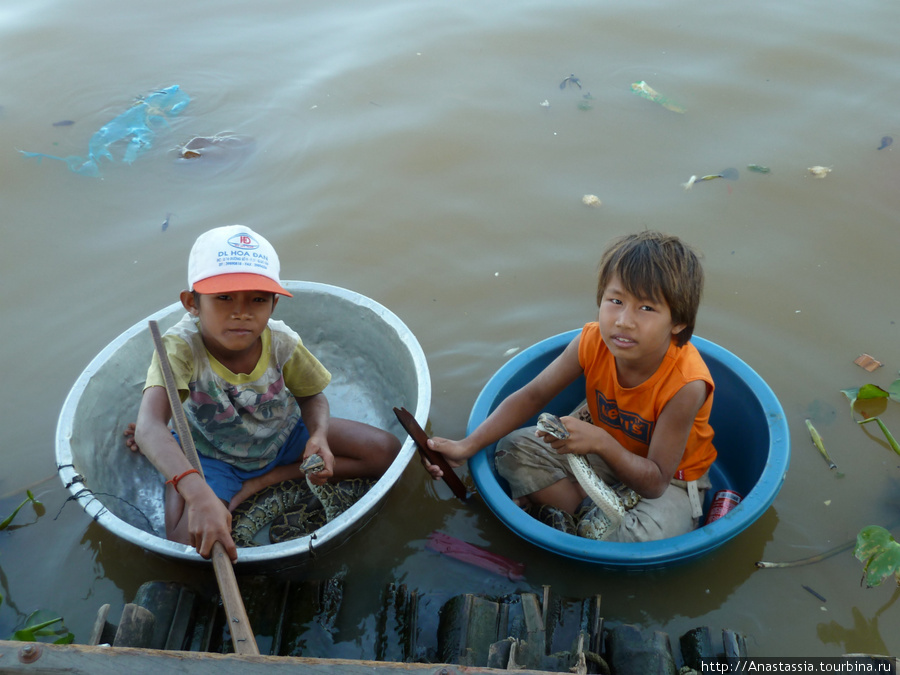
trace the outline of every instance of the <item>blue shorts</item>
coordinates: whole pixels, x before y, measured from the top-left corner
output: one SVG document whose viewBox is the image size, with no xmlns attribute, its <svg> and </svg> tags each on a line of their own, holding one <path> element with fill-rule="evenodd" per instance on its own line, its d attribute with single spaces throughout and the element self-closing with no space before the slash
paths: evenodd
<svg viewBox="0 0 900 675">
<path fill-rule="evenodd" d="M 309 439 L 309 433 L 301 418 L 297 423 L 294 429 L 273 461 L 263 467 L 253 470 L 242 470 L 224 461 L 199 455 L 199 458 L 206 481 L 220 499 L 228 503 L 248 479 L 260 476 L 278 466 L 294 463 L 299 463 Z"/>
</svg>

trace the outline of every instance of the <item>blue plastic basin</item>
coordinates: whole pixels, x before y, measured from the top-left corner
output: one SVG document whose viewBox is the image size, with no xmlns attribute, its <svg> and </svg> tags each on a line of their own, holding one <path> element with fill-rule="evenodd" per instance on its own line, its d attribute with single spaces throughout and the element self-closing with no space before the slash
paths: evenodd
<svg viewBox="0 0 900 675">
<path fill-rule="evenodd" d="M 727 488 L 737 491 L 744 497 L 738 506 L 723 517 L 690 533 L 658 541 L 639 543 L 614 543 L 589 540 L 555 530 L 530 517 L 510 500 L 507 483 L 495 473 L 493 444 L 469 460 L 469 467 L 482 498 L 505 525 L 531 543 L 560 555 L 612 568 L 633 569 L 652 569 L 692 560 L 720 546 L 746 529 L 771 506 L 782 485 L 789 465 L 790 443 L 788 427 L 782 407 L 769 386 L 753 369 L 732 353 L 710 341 L 694 336 L 692 340 L 707 364 L 716 385 L 711 417 L 718 457 L 710 472 L 713 488 L 707 494 L 706 509 L 716 491 Z M 527 383 L 563 351 L 582 329 L 576 329 L 546 339 L 517 354 L 489 380 L 476 400 L 469 419 L 467 433 L 471 433 L 507 396 Z M 546 408 L 557 415 L 566 415 L 585 399 L 585 381 L 580 377 Z"/>
</svg>

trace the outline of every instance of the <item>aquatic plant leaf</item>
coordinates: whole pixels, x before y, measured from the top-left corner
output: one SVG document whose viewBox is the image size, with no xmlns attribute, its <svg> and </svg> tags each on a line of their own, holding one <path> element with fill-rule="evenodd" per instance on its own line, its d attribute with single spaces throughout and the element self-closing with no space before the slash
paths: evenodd
<svg viewBox="0 0 900 675">
<path fill-rule="evenodd" d="M 855 410 L 855 405 L 858 400 L 874 400 L 888 398 L 890 394 L 876 385 L 872 384 L 867 384 L 860 387 L 843 389 L 841 391 L 848 399 L 850 403 L 850 408 L 852 418 Z M 898 389 L 898 396 L 900 396 L 900 389 Z"/>
<path fill-rule="evenodd" d="M 69 644 L 73 642 L 74 636 L 62 623 L 63 619 L 46 610 L 37 610 L 29 616 L 24 627 L 14 632 L 10 639 L 16 641 L 28 641 L 33 642 L 50 640 L 42 640 L 39 638 L 56 638 L 51 641 L 55 644 Z M 56 624 L 60 625 L 55 628 L 50 628 Z"/>
<path fill-rule="evenodd" d="M 861 400 L 885 398 L 889 398 L 889 392 L 888 392 L 874 384 L 866 384 L 859 388 L 857 398 Z"/>
<path fill-rule="evenodd" d="M 849 399 L 850 405 L 851 417 L 853 416 L 854 408 L 859 392 L 859 388 L 854 388 L 842 389 L 841 392 L 843 394 Z"/>
<path fill-rule="evenodd" d="M 890 398 L 896 402 L 900 402 L 900 379 L 893 381 L 888 390 Z"/>
<path fill-rule="evenodd" d="M 42 515 L 43 511 L 43 504 L 34 498 L 34 497 L 30 490 L 26 490 L 27 497 L 11 514 L 0 523 L 0 530 L 6 529 L 21 509 L 30 502 L 34 504 L 36 508 L 40 507 L 40 513 L 37 515 Z"/>
<path fill-rule="evenodd" d="M 900 546 L 885 528 L 878 526 L 868 526 L 859 532 L 854 553 L 855 557 L 864 563 L 864 577 L 867 587 L 871 588 L 878 585 L 888 577 L 894 575 L 900 585 Z"/>
</svg>

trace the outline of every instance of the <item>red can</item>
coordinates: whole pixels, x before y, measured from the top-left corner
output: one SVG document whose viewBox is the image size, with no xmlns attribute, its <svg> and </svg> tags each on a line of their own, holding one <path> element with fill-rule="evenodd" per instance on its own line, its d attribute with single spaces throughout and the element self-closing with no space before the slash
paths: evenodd
<svg viewBox="0 0 900 675">
<path fill-rule="evenodd" d="M 720 518 L 735 508 L 742 501 L 742 496 L 738 493 L 729 489 L 723 489 L 716 493 L 704 524 L 708 524 Z"/>
</svg>

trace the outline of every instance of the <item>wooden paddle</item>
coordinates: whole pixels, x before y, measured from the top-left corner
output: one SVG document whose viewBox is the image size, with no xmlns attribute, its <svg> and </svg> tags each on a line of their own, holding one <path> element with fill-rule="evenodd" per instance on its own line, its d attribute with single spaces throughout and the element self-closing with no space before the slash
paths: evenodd
<svg viewBox="0 0 900 675">
<path fill-rule="evenodd" d="M 430 462 L 439 466 L 443 473 L 443 479 L 457 498 L 463 501 L 467 500 L 467 491 L 463 483 L 441 453 L 431 450 L 427 444 L 428 437 L 426 433 L 407 409 L 394 407 L 393 410 L 398 420 L 413 440 L 421 456 L 425 458 Z"/>
<path fill-rule="evenodd" d="M 216 541 L 213 546 L 211 556 L 220 593 L 228 620 L 228 627 L 232 636 L 236 653 L 240 655 L 259 655 L 259 651 L 236 580 L 233 565 L 220 541 Z M 163 374 L 175 426 L 184 453 L 193 468 L 203 476 L 203 472 L 187 419 L 177 389 L 170 363 L 164 348 L 157 322 L 150 320 L 149 327 Z"/>
</svg>

